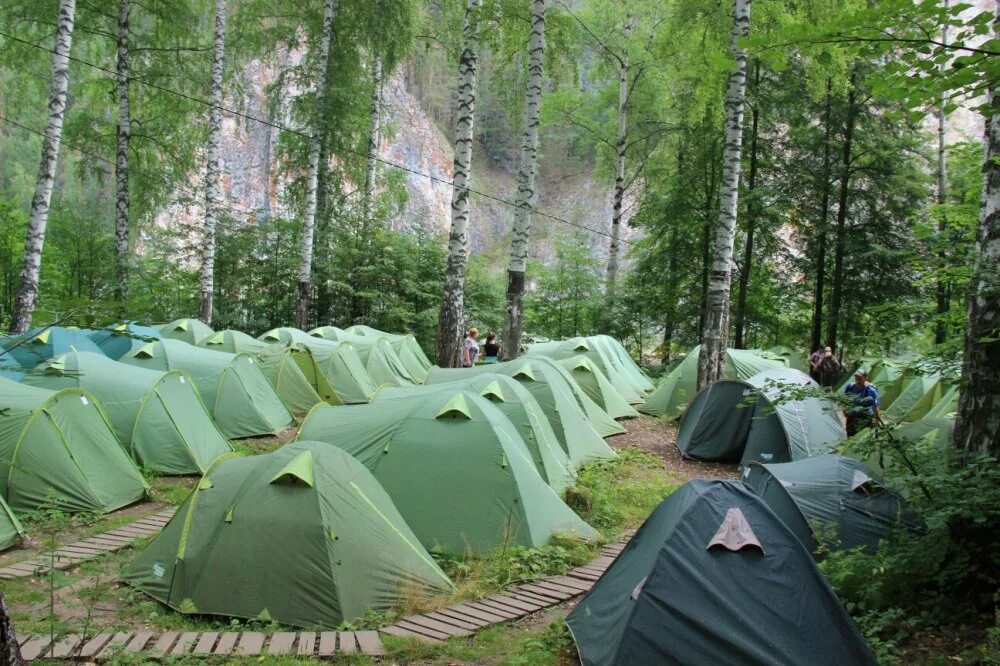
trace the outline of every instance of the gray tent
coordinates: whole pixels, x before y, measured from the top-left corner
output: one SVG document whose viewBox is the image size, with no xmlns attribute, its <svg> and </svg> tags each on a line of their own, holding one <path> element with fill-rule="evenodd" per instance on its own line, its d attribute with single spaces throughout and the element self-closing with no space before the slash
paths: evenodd
<svg viewBox="0 0 1000 666">
<path fill-rule="evenodd" d="M 847 437 L 837 409 L 830 401 L 815 397 L 793 400 L 779 400 L 784 392 L 802 387 L 818 387 L 809 377 L 797 370 L 782 367 L 763 370 L 746 380 L 722 380 L 710 385 L 697 394 L 682 418 L 676 444 L 685 457 L 724 462 L 739 462 L 742 466 L 751 461 L 768 462 L 787 462 L 826 453 L 837 443 Z"/>
<path fill-rule="evenodd" d="M 737 482 L 693 480 L 668 496 L 650 516 L 615 561 L 565 620 L 574 638 L 583 666 L 714 664 L 767 665 L 875 665 L 874 658 L 861 635 L 806 550 L 766 504 Z"/>
<path fill-rule="evenodd" d="M 742 481 L 758 495 L 814 555 L 821 544 L 832 550 L 860 547 L 872 552 L 892 529 L 907 526 L 914 527 L 917 522 L 900 495 L 885 486 L 866 465 L 853 459 L 833 454 L 827 454 L 789 463 L 769 464 L 750 463 L 744 471 Z"/>
</svg>

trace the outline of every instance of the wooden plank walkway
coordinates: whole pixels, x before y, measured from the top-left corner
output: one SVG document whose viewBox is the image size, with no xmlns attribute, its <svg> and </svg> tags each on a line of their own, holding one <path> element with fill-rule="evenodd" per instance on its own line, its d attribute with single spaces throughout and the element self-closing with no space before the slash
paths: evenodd
<svg viewBox="0 0 1000 666">
<path fill-rule="evenodd" d="M 599 556 L 589 563 L 561 575 L 537 579 L 493 595 L 452 605 L 433 612 L 408 616 L 378 630 L 347 632 L 277 632 L 270 634 L 255 632 L 169 632 L 157 633 L 146 631 L 103 633 L 89 638 L 74 634 L 58 637 L 53 643 L 48 636 L 27 636 L 20 639 L 22 655 L 26 660 L 53 659 L 84 661 L 108 661 L 121 654 L 144 654 L 153 659 L 178 656 L 237 656 L 292 655 L 326 660 L 337 655 L 358 653 L 376 657 L 386 654 L 380 635 L 408 638 L 430 643 L 438 643 L 457 637 L 468 637 L 481 628 L 518 619 L 583 595 L 611 565 L 627 544 L 628 539 L 603 547 Z"/>
<path fill-rule="evenodd" d="M 22 578 L 46 574 L 51 567 L 60 570 L 68 569 L 81 562 L 124 549 L 132 546 L 135 540 L 153 536 L 166 524 L 176 511 L 176 507 L 170 507 L 150 516 L 111 531 L 93 536 L 60 547 L 54 551 L 55 560 L 48 554 L 0 568 L 0 580 Z"/>
</svg>

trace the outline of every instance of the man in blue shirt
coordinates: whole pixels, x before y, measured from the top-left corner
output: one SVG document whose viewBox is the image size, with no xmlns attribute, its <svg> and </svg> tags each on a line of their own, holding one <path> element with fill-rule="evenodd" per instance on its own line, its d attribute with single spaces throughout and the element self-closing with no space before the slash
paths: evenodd
<svg viewBox="0 0 1000 666">
<path fill-rule="evenodd" d="M 854 375 L 854 382 L 845 387 L 845 394 L 851 396 L 853 405 L 847 411 L 847 423 L 846 430 L 849 437 L 869 427 L 874 419 L 879 413 L 879 397 L 876 388 L 867 382 L 867 373 L 863 370 L 858 370 Z"/>
</svg>

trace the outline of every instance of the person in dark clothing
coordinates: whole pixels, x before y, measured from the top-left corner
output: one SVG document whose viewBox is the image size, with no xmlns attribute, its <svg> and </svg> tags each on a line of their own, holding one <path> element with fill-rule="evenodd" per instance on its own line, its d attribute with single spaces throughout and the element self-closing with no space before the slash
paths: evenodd
<svg viewBox="0 0 1000 666">
<path fill-rule="evenodd" d="M 832 351 L 831 347 L 826 347 L 819 368 L 819 376 L 818 383 L 822 386 L 827 387 L 831 387 L 839 376 L 843 369 L 842 365 Z"/>
<path fill-rule="evenodd" d="M 484 347 L 484 363 L 497 363 L 500 359 L 501 350 L 500 346 L 496 341 L 496 333 L 490 332 L 487 337 Z"/>
<path fill-rule="evenodd" d="M 879 414 L 879 397 L 876 388 L 867 382 L 867 373 L 861 369 L 854 374 L 854 382 L 845 387 L 845 394 L 851 396 L 853 405 L 847 411 L 847 419 L 846 430 L 849 437 L 869 427 Z"/>
<path fill-rule="evenodd" d="M 819 384 L 821 377 L 820 370 L 824 357 L 822 347 L 817 347 L 808 358 L 810 377 Z"/>
</svg>

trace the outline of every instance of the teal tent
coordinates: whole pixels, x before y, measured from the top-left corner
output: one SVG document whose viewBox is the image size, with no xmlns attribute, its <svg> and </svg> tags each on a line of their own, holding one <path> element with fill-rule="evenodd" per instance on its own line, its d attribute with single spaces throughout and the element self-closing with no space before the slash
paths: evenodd
<svg viewBox="0 0 1000 666">
<path fill-rule="evenodd" d="M 863 637 L 805 548 L 765 503 L 738 482 L 697 480 L 687 483 L 665 499 L 638 530 L 627 546 L 565 620 L 584 666 L 755 664 L 810 665 L 876 665 L 875 660 Z"/>
<path fill-rule="evenodd" d="M 742 467 L 751 461 L 768 462 L 787 462 L 826 453 L 846 437 L 839 411 L 833 403 L 823 398 L 810 396 L 794 399 L 794 392 L 803 388 L 818 388 L 817 384 L 802 372 L 782 367 L 765 370 L 746 380 L 721 380 L 710 385 L 696 395 L 681 421 L 677 441 L 678 448 L 684 457 L 723 462 L 739 462 Z"/>
<path fill-rule="evenodd" d="M 321 441 L 342 448 L 363 463 L 382 485 L 425 548 L 457 553 L 483 554 L 496 548 L 520 546 L 534 548 L 548 544 L 556 534 L 569 534 L 593 540 L 598 534 L 572 511 L 538 473 L 529 450 L 508 418 L 487 399 L 472 391 L 434 391 L 404 399 L 379 401 L 364 406 L 315 408 L 302 425 L 298 438 Z"/>
<path fill-rule="evenodd" d="M 194 345 L 214 333 L 213 329 L 197 319 L 186 318 L 176 320 L 156 327 L 164 338 L 168 339 L 179 340 Z"/>
<path fill-rule="evenodd" d="M 139 324 L 133 321 L 129 321 L 113 325 L 90 333 L 88 337 L 98 346 L 105 355 L 114 360 L 118 360 L 131 351 L 145 344 L 162 339 L 162 335 L 157 329 Z"/>
<path fill-rule="evenodd" d="M 25 369 L 29 369 L 53 357 L 75 351 L 103 354 L 102 350 L 80 329 L 53 326 L 33 328 L 24 334 L 8 338 L 3 345 L 8 355 L 14 359 Z"/>
</svg>

